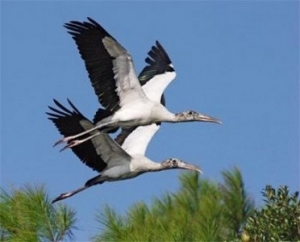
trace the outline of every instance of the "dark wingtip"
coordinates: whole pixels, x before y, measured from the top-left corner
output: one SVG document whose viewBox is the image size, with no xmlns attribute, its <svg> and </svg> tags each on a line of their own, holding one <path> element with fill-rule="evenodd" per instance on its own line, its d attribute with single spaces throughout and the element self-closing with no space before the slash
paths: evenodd
<svg viewBox="0 0 300 242">
<path fill-rule="evenodd" d="M 160 49 L 164 49 L 160 43 L 157 39 L 156 42 L 155 42 L 157 47 Z M 166 50 L 164 50 L 164 51 L 165 51 Z"/>
<path fill-rule="evenodd" d="M 173 66 L 171 65 L 172 63 L 168 55 L 163 47 L 158 40 L 156 40 L 154 45 L 153 45 L 148 53 L 148 55 L 145 60 L 145 61 L 148 65 L 143 69 L 138 77 L 140 81 L 145 83 L 151 79 L 151 78 L 157 74 L 161 74 L 167 72 L 173 72 L 175 71 Z"/>
<path fill-rule="evenodd" d="M 96 26 L 99 26 L 98 22 L 97 22 L 93 19 L 91 17 L 87 17 L 88 20 Z"/>
</svg>

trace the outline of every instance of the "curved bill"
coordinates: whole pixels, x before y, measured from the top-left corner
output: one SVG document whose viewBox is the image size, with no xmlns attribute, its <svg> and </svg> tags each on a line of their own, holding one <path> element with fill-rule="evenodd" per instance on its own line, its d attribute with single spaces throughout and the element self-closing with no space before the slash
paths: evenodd
<svg viewBox="0 0 300 242">
<path fill-rule="evenodd" d="M 178 166 L 178 168 L 189 170 L 195 171 L 200 173 L 203 174 L 202 170 L 198 167 L 193 165 L 184 163 L 180 163 Z"/>
<path fill-rule="evenodd" d="M 219 124 L 222 124 L 222 121 L 218 119 L 211 116 L 206 115 L 202 114 L 199 113 L 197 118 L 195 119 L 198 121 L 207 122 L 211 122 Z"/>
</svg>

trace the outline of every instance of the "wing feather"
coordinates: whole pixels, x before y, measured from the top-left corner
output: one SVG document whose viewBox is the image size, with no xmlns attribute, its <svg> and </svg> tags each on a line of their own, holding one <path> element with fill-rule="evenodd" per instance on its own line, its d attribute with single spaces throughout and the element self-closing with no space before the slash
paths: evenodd
<svg viewBox="0 0 300 242">
<path fill-rule="evenodd" d="M 103 45 L 102 40 L 105 37 L 113 38 L 105 29 L 92 19 L 89 17 L 87 22 L 70 21 L 63 26 L 68 29 L 68 33 L 71 34 L 76 44 L 82 59 L 84 60 L 87 71 L 92 85 L 100 103 L 101 103 L 104 108 L 110 111 L 116 111 L 119 107 L 119 98 L 115 90 L 116 88 L 114 77 L 113 68 L 113 64 L 112 59 L 110 55 Z"/>
<path fill-rule="evenodd" d="M 63 136 L 68 136 L 76 134 L 84 131 L 94 127 L 93 123 L 83 116 L 73 104 L 68 99 L 69 105 L 73 108 L 73 112 L 65 107 L 56 100 L 54 100 L 55 103 L 61 110 L 51 107 L 48 108 L 53 112 L 47 112 L 48 119 L 52 121 Z M 71 148 L 77 157 L 85 164 L 94 170 L 101 172 L 106 168 L 107 164 L 104 162 L 99 154 L 97 154 L 96 149 L 94 145 L 91 140 L 89 140 L 79 145 Z M 96 137 L 92 139 L 98 139 L 98 135 Z"/>
<path fill-rule="evenodd" d="M 101 155 L 102 159 L 107 163 L 107 169 L 112 168 L 110 167 L 118 166 L 122 167 L 130 163 L 132 157 L 123 149 L 106 133 L 101 132 L 97 137 L 99 138 L 92 141 L 96 149 L 97 154 Z"/>
<path fill-rule="evenodd" d="M 71 147 L 72 150 L 79 159 L 85 164 L 91 168 L 101 173 L 105 168 L 109 168 L 115 166 L 121 166 L 125 163 L 129 164 L 131 160 L 131 156 L 118 145 L 107 133 L 101 133 L 93 138 L 77 146 Z M 53 111 L 53 113 L 47 112 L 49 118 L 55 125 L 58 129 L 61 134 L 65 136 L 73 135 L 79 132 L 87 130 L 94 127 L 94 124 L 89 120 L 83 116 L 70 100 L 68 100 L 69 104 L 73 109 L 72 111 L 68 109 L 61 104 L 56 100 L 54 100 L 55 103 L 61 110 L 51 107 L 48 108 Z M 100 118 L 100 114 L 101 112 L 104 118 L 107 115 L 105 110 L 102 112 L 98 111 L 98 118 Z M 99 131 L 94 131 L 90 133 L 98 132 Z"/>
<path fill-rule="evenodd" d="M 115 111 L 128 102 L 146 97 L 140 85 L 134 69 L 133 61 L 129 53 L 98 23 L 90 18 L 88 18 L 89 22 L 84 22 L 72 21 L 64 25 L 69 31 L 76 43 L 82 58 L 84 61 L 92 84 L 99 101 L 106 110 Z"/>
<path fill-rule="evenodd" d="M 112 38 L 106 36 L 102 41 L 105 47 L 113 59 L 113 65 L 114 79 L 116 82 L 117 92 L 120 100 L 119 104 L 121 107 L 131 102 L 137 102 L 141 99 L 145 99 L 146 96 L 142 88 L 136 75 L 134 66 L 132 58 L 130 54 L 116 41 Z"/>
</svg>

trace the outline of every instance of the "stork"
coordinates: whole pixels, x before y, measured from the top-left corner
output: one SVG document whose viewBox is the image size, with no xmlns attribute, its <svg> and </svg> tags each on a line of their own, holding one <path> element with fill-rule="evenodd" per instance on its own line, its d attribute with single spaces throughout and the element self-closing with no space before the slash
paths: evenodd
<svg viewBox="0 0 300 242">
<path fill-rule="evenodd" d="M 174 158 L 167 159 L 160 163 L 155 162 L 145 157 L 145 151 L 150 140 L 158 129 L 158 124 L 152 124 L 144 127 L 142 126 L 121 132 L 115 141 L 106 133 L 95 131 L 91 132 L 98 134 L 86 142 L 78 146 L 71 147 L 73 151 L 81 161 L 91 168 L 101 173 L 90 179 L 81 187 L 69 192 L 63 193 L 52 201 L 52 203 L 72 196 L 92 186 L 106 182 L 116 181 L 134 178 L 146 172 L 153 172 L 171 169 L 185 169 L 202 173 L 198 167 L 184 162 L 180 159 Z M 68 100 L 72 110 L 68 109 L 54 99 L 55 104 L 59 109 L 49 106 L 52 113 L 48 112 L 49 118 L 56 126 L 62 135 L 69 135 L 75 132 L 80 132 L 93 128 L 94 124 L 82 115 L 78 109 Z M 102 113 L 105 115 L 105 111 Z M 98 118 L 100 112 L 98 112 Z"/>
<path fill-rule="evenodd" d="M 148 65 L 145 66 L 141 72 L 138 77 L 140 83 L 143 89 L 147 96 L 154 101 L 160 101 L 162 105 L 165 105 L 165 98 L 162 92 L 161 98 L 157 92 L 155 96 L 153 96 L 153 90 L 159 89 L 162 84 L 166 85 L 174 80 L 176 74 L 173 68 L 172 63 L 168 55 L 160 43 L 156 41 L 155 45 L 151 47 L 145 60 Z M 125 136 L 123 134 L 127 134 L 126 136 L 134 131 L 134 133 L 129 137 L 135 137 L 134 140 L 141 139 L 145 139 L 147 136 L 149 141 L 159 128 L 161 123 L 146 125 L 147 126 L 132 127 L 128 129 L 122 129 L 122 134 L 118 139 L 123 139 L 121 138 Z M 97 87 L 98 82 L 96 79 L 93 84 L 100 103 L 108 110 L 113 112 L 120 109 L 118 102 L 114 102 L 114 99 L 110 100 L 106 100 L 104 95 L 100 95 L 98 91 L 100 87 Z M 103 118 L 104 110 L 100 109 L 95 115 L 94 122 Z M 125 150 L 130 149 L 130 146 L 126 145 L 127 141 L 125 144 Z M 134 142 L 134 144 L 138 144 L 140 142 Z M 110 112 L 106 112 L 108 116 Z M 66 147 L 60 150 L 63 151 Z M 95 76 L 92 73 L 91 76 Z M 113 132 L 117 130 L 111 130 Z"/>
<path fill-rule="evenodd" d="M 133 126 L 147 125 L 159 122 L 171 122 L 169 123 L 200 121 L 201 122 L 212 122 L 220 124 L 221 120 L 193 111 L 189 111 L 178 113 L 172 113 L 168 110 L 158 101 L 166 87 L 175 76 L 175 72 L 172 63 L 169 67 L 160 80 L 156 80 L 156 88 L 150 88 L 146 95 L 135 73 L 132 57 L 102 26 L 92 19 L 88 18 L 89 22 L 82 22 L 72 21 L 64 25 L 69 31 L 76 43 L 82 58 L 85 62 L 86 67 L 93 86 L 100 102 L 104 103 L 108 111 L 113 112 L 109 116 L 96 123 L 94 127 L 78 134 L 65 137 L 54 144 L 56 145 L 63 142 L 68 142 L 66 148 L 75 146 L 84 142 L 98 135 L 99 132 L 81 140 L 75 140 L 75 139 L 98 129 L 105 127 L 114 128 L 118 127 L 129 128 Z"/>
</svg>

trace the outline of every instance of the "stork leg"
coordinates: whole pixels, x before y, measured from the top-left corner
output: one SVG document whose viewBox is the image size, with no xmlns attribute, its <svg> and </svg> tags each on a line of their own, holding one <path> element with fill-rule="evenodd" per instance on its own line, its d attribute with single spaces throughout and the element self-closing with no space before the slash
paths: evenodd
<svg viewBox="0 0 300 242">
<path fill-rule="evenodd" d="M 109 121 L 109 122 L 97 125 L 95 127 L 80 133 L 72 136 L 64 137 L 56 142 L 53 146 L 53 147 L 59 144 L 63 143 L 68 142 L 73 139 L 75 139 L 81 136 L 91 132 L 95 130 L 99 129 L 108 125 L 114 124 L 117 122 L 115 121 Z M 77 141 L 75 140 L 74 140 L 75 142 Z"/>
<path fill-rule="evenodd" d="M 68 192 L 64 193 L 63 193 L 56 198 L 52 201 L 52 204 L 56 202 L 70 197 L 90 187 L 91 186 L 85 186 L 80 188 L 79 188 L 73 191 Z"/>
<path fill-rule="evenodd" d="M 104 183 L 106 179 L 105 177 L 104 177 L 100 174 L 90 179 L 86 182 L 84 186 L 77 189 L 69 192 L 63 193 L 56 198 L 52 201 L 52 204 L 56 202 L 70 197 L 90 187 L 95 185 Z"/>
<path fill-rule="evenodd" d="M 100 132 L 97 133 L 92 135 L 84 139 L 78 140 L 74 140 L 70 142 L 60 150 L 60 152 L 66 149 L 76 146 L 89 140 L 101 134 Z"/>
</svg>

